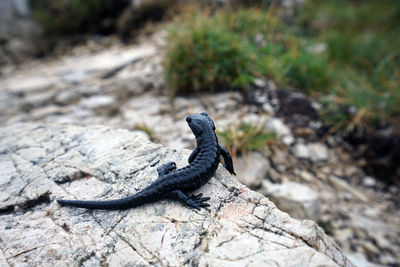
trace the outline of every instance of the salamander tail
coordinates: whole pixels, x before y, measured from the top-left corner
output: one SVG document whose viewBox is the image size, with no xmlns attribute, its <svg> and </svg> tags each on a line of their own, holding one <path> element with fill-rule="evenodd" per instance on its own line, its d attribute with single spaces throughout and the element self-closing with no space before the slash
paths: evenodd
<svg viewBox="0 0 400 267">
<path fill-rule="evenodd" d="M 138 206 L 147 202 L 145 197 L 141 194 L 138 194 L 124 198 L 112 200 L 104 201 L 94 201 L 74 200 L 70 200 L 58 199 L 57 202 L 61 205 L 66 206 L 70 206 L 89 209 L 113 210 L 120 210 L 132 208 Z"/>
</svg>

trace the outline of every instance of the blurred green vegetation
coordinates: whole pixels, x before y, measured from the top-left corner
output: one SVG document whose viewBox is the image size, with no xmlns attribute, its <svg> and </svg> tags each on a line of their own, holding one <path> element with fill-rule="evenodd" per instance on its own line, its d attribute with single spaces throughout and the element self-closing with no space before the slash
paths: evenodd
<svg viewBox="0 0 400 267">
<path fill-rule="evenodd" d="M 329 124 L 343 126 L 355 120 L 370 122 L 385 122 L 392 116 L 400 113 L 400 1 L 383 0 L 378 2 L 374 1 L 336 1 L 308 0 L 290 24 L 281 22 L 279 10 L 252 8 L 240 8 L 233 10 L 221 10 L 210 12 L 198 9 L 186 11 L 175 21 L 169 32 L 169 42 L 165 64 L 166 79 L 172 94 L 179 93 L 187 93 L 204 90 L 228 90 L 238 86 L 246 89 L 255 77 L 267 77 L 276 81 L 281 85 L 297 89 L 321 99 L 325 104 L 321 113 L 323 120 Z"/>
<path fill-rule="evenodd" d="M 276 134 L 273 132 L 264 130 L 264 126 L 265 122 L 255 123 L 247 123 L 242 121 L 238 124 L 233 124 L 228 128 L 224 130 L 217 133 L 224 145 L 229 151 L 233 158 L 239 155 L 247 153 L 251 151 L 260 150 L 264 149 L 268 145 L 274 143 L 276 139 Z"/>
<path fill-rule="evenodd" d="M 255 63 L 253 47 L 246 41 L 232 31 L 227 30 L 226 25 L 217 22 L 218 17 L 210 18 L 207 14 L 195 13 L 188 16 L 184 16 L 184 21 L 182 25 L 178 27 L 171 27 L 169 31 L 169 45 L 167 49 L 166 57 L 164 66 L 167 80 L 170 85 L 173 94 L 178 93 L 185 94 L 197 91 L 215 91 L 227 89 L 233 84 L 247 86 L 252 79 L 250 67 Z M 179 19 L 177 24 L 182 23 L 182 19 Z"/>
<path fill-rule="evenodd" d="M 355 1 L 340 0 L 336 1 L 308 0 L 296 20 L 296 27 L 305 39 L 317 40 L 327 44 L 327 54 L 334 80 L 334 88 L 329 93 L 334 94 L 339 103 L 356 108 L 357 114 L 353 117 L 358 120 L 371 121 L 385 123 L 389 117 L 399 114 L 400 110 L 400 1 L 393 0 L 371 1 L 373 0 Z M 330 117 L 352 118 L 343 114 L 343 109 L 337 108 L 335 112 L 325 112 L 325 118 L 333 123 L 338 122 Z"/>
<path fill-rule="evenodd" d="M 329 86 L 330 80 L 326 57 L 307 52 L 308 46 L 289 31 L 273 12 L 264 11 L 257 9 L 240 9 L 234 12 L 219 11 L 213 15 L 196 11 L 193 13 L 189 12 L 178 19 L 170 29 L 169 36 L 169 44 L 164 65 L 167 80 L 173 93 L 188 93 L 198 91 L 210 91 L 225 90 L 238 86 L 246 88 L 256 76 L 267 76 L 279 82 L 306 90 L 311 87 L 325 89 Z"/>
</svg>

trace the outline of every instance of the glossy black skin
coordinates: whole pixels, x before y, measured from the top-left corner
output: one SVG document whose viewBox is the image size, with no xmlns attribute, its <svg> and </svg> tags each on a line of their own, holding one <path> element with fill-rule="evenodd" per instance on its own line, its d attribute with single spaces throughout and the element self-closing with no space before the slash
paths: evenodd
<svg viewBox="0 0 400 267">
<path fill-rule="evenodd" d="M 220 161 L 220 155 L 224 158 L 225 165 L 224 166 L 231 174 L 235 174 L 231 157 L 227 151 L 218 144 L 218 140 L 215 131 L 215 125 L 205 112 L 198 114 L 194 114 L 186 117 L 186 120 L 196 138 L 197 146 L 188 159 L 189 165 L 177 170 L 175 162 L 170 162 L 161 166 L 157 169 L 159 177 L 147 187 L 141 191 L 128 197 L 120 199 L 105 201 L 58 200 L 58 204 L 90 209 L 119 210 L 132 208 L 143 204 L 157 201 L 163 199 L 173 199 L 178 200 L 188 206 L 199 210 L 210 205 L 205 202 L 211 198 L 208 197 L 202 198 L 202 194 L 188 196 L 187 193 L 195 190 L 206 184 L 215 173 Z"/>
</svg>

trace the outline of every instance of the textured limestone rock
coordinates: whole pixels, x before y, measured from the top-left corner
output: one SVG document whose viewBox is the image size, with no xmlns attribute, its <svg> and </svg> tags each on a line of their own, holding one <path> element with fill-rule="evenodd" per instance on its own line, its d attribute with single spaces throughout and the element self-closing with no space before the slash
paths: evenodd
<svg viewBox="0 0 400 267">
<path fill-rule="evenodd" d="M 328 148 L 324 145 L 319 143 L 312 143 L 307 145 L 303 144 L 297 144 L 294 148 L 294 152 L 297 158 L 304 159 L 309 159 L 313 162 L 319 162 L 328 160 L 329 156 Z"/>
<path fill-rule="evenodd" d="M 42 43 L 41 36 L 41 28 L 32 18 L 28 0 L 2 0 L 0 3 L 0 66 L 7 63 L 18 63 L 26 60 L 26 57 L 31 57 L 37 54 L 39 50 L 40 43 Z"/>
<path fill-rule="evenodd" d="M 154 80 L 152 74 L 159 76 L 159 71 L 154 69 L 146 70 L 141 64 L 142 60 L 152 66 L 152 57 L 160 53 L 152 43 L 147 45 L 118 46 L 95 53 L 80 53 L 76 56 L 68 56 L 43 64 L 38 64 L 21 71 L 0 79 L 0 123 L 12 119 L 16 121 L 36 121 L 44 119 L 36 116 L 35 110 L 51 105 L 62 106 L 53 114 L 63 114 L 62 118 L 70 117 L 73 122 L 80 122 L 84 125 L 88 125 L 89 121 L 93 121 L 93 114 L 86 121 L 81 118 L 80 114 L 88 109 L 93 110 L 98 116 L 115 112 L 115 106 L 121 105 L 128 97 L 152 87 L 158 82 Z M 50 114 L 44 117 L 51 121 L 55 121 Z M 65 106 L 72 107 L 72 110 L 65 110 Z M 141 70 L 135 72 L 135 67 Z"/>
<path fill-rule="evenodd" d="M 243 157 L 238 158 L 235 163 L 235 169 L 237 174 L 237 178 L 244 184 L 250 188 L 254 189 L 260 187 L 263 180 L 267 177 L 268 171 L 270 168 L 270 164 L 268 160 L 262 153 L 258 152 L 253 152 Z"/>
<path fill-rule="evenodd" d="M 57 198 L 84 199 L 112 199 L 134 193 L 147 185 L 157 177 L 156 167 L 174 159 L 179 167 L 186 165 L 190 150 L 178 151 L 157 145 L 125 130 L 113 130 L 104 127 L 42 126 L 34 124 L 13 124 L 0 128 L 0 266 L 26 266 L 32 263 L 41 266 L 92 265 L 90 266 L 106 265 L 208 266 L 270 266 L 354 266 L 314 222 L 297 220 L 280 211 L 267 199 L 242 185 L 222 168 L 218 169 L 216 175 L 200 191 L 211 198 L 209 208 L 199 211 L 190 209 L 172 201 L 165 200 L 124 211 L 91 211 L 83 209 L 61 207 L 53 200 Z"/>
<path fill-rule="evenodd" d="M 98 95 L 85 99 L 83 99 L 80 104 L 84 109 L 94 110 L 93 111 L 98 114 L 110 115 L 114 113 L 118 112 L 118 102 L 115 98 L 115 97 L 108 95 Z"/>
<path fill-rule="evenodd" d="M 317 193 L 307 186 L 299 183 L 293 182 L 286 182 L 279 184 L 275 184 L 269 183 L 267 180 L 263 182 L 264 191 L 264 195 L 268 196 L 281 210 L 288 212 L 292 216 L 296 218 L 303 219 L 311 219 L 315 221 L 319 221 L 321 214 L 321 204 Z"/>
</svg>

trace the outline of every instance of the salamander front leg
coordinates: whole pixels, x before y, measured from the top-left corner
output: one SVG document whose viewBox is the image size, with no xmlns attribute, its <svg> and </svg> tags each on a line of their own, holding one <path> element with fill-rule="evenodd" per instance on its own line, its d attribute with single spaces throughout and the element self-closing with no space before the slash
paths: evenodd
<svg viewBox="0 0 400 267">
<path fill-rule="evenodd" d="M 186 195 L 186 194 L 179 190 L 175 190 L 173 191 L 168 193 L 163 197 L 174 200 L 178 200 L 182 203 L 188 206 L 196 209 L 199 210 L 202 208 L 210 206 L 208 203 L 203 203 L 211 199 L 208 197 L 202 198 L 202 193 L 201 193 L 197 195 L 193 195 L 190 197 Z"/>
<path fill-rule="evenodd" d="M 162 176 L 163 176 L 177 169 L 176 164 L 175 162 L 169 162 L 157 168 L 157 170 L 159 177 Z"/>
<path fill-rule="evenodd" d="M 227 150 L 221 146 L 219 146 L 220 155 L 224 158 L 224 165 L 223 165 L 231 174 L 236 175 L 236 172 L 235 174 L 233 164 L 231 156 Z"/>
</svg>

